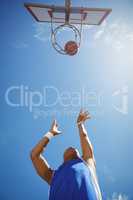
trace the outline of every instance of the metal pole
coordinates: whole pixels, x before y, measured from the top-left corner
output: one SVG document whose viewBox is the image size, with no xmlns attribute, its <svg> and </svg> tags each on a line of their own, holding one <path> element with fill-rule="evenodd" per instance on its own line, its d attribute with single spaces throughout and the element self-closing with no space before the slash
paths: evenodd
<svg viewBox="0 0 133 200">
<path fill-rule="evenodd" d="M 68 24 L 69 24 L 70 13 L 71 5 L 71 0 L 65 0 L 65 23 Z"/>
</svg>

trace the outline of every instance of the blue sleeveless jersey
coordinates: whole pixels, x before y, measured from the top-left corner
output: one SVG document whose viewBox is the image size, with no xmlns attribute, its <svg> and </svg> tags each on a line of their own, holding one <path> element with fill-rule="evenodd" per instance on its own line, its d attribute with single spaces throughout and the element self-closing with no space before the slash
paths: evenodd
<svg viewBox="0 0 133 200">
<path fill-rule="evenodd" d="M 49 195 L 49 200 L 97 200 L 96 193 L 92 182 L 91 177 L 90 171 L 88 167 L 84 162 L 82 159 L 78 158 L 79 159 L 74 159 L 62 164 L 55 172 L 51 182 L 50 190 Z"/>
</svg>

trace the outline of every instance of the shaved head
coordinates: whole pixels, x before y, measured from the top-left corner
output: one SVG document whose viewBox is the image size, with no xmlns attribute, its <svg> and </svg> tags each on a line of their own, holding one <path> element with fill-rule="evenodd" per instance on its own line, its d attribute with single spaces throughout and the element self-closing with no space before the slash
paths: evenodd
<svg viewBox="0 0 133 200">
<path fill-rule="evenodd" d="M 64 158 L 64 162 L 68 161 L 69 160 L 75 159 L 80 157 L 79 151 L 75 148 L 71 147 L 70 147 L 66 149 L 63 156 Z"/>
</svg>

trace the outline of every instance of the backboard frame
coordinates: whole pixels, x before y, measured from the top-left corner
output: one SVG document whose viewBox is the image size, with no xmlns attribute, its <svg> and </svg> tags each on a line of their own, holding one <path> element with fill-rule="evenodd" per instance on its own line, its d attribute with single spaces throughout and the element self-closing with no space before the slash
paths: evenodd
<svg viewBox="0 0 133 200">
<path fill-rule="evenodd" d="M 42 4 L 32 3 L 24 3 L 24 5 L 28 11 L 29 11 L 36 21 L 41 22 L 39 23 L 43 23 L 45 22 L 49 23 L 52 21 L 50 20 L 42 20 L 44 21 L 39 20 L 37 16 L 35 14 L 31 8 L 43 8 L 48 10 L 49 17 L 51 18 L 55 12 L 55 11 L 59 13 L 65 13 L 65 17 L 63 18 L 59 18 L 63 20 L 61 21 L 58 21 L 58 17 L 57 20 L 53 21 L 53 23 L 60 23 L 58 24 L 65 23 L 69 23 L 70 15 L 74 13 L 79 13 L 79 15 L 83 15 L 82 25 L 101 25 L 102 23 L 105 19 L 110 13 L 112 10 L 113 9 L 101 8 L 95 8 L 77 7 L 69 7 L 68 5 L 69 10 L 66 11 L 66 6 L 58 6 Z M 87 23 L 84 21 L 89 12 L 105 12 L 101 19 L 98 22 L 98 23 L 91 24 Z M 72 19 L 74 21 L 70 24 L 74 24 L 76 25 L 81 24 L 81 22 L 80 20 Z"/>
</svg>

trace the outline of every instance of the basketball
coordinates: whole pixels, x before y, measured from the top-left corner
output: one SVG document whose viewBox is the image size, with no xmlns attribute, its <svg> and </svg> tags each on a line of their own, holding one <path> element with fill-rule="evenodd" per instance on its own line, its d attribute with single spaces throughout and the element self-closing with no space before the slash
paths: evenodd
<svg viewBox="0 0 133 200">
<path fill-rule="evenodd" d="M 70 41 L 66 43 L 64 48 L 66 53 L 70 55 L 75 55 L 78 51 L 78 46 L 76 42 L 74 41 Z"/>
</svg>

